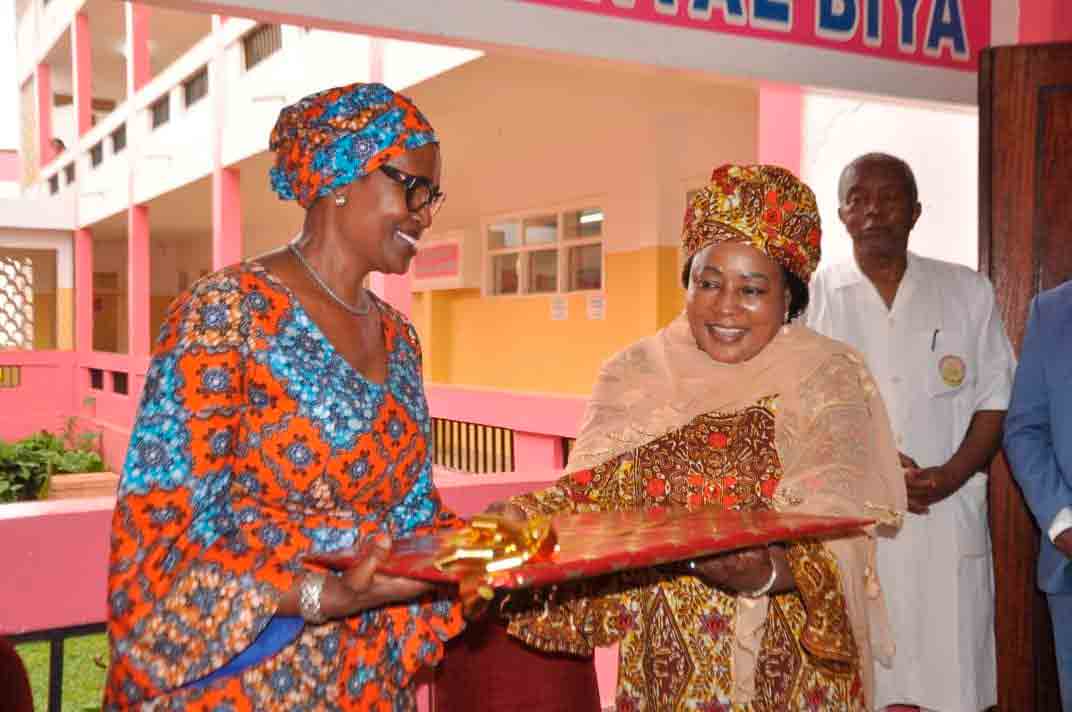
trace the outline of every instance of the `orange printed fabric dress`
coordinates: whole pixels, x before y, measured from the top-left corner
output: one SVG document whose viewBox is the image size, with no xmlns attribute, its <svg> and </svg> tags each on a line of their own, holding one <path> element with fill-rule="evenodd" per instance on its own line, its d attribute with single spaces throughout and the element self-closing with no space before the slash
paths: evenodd
<svg viewBox="0 0 1072 712">
<path fill-rule="evenodd" d="M 791 543 L 786 550 L 798 590 L 771 597 L 756 666 L 754 695 L 750 703 L 731 703 L 734 682 L 733 649 L 738 607 L 749 603 L 668 567 L 624 573 L 569 587 L 516 604 L 509 631 L 539 649 L 586 654 L 596 647 L 620 643 L 617 700 L 617 712 L 797 712 L 866 710 L 858 657 L 834 556 L 816 541 Z M 679 506 L 721 504 L 730 510 L 770 510 L 783 469 L 775 446 L 775 399 L 766 399 L 739 412 L 703 414 L 676 430 L 591 469 L 575 471 L 547 490 L 511 499 L 530 514 L 625 509 L 662 505 Z"/>
<path fill-rule="evenodd" d="M 277 599 L 303 575 L 302 554 L 348 548 L 381 531 L 396 539 L 457 525 L 454 516 L 443 509 L 432 481 L 429 416 L 423 389 L 419 346 L 415 330 L 401 315 L 377 300 L 389 360 L 385 384 L 368 381 L 337 353 L 289 290 L 260 266 L 245 263 L 205 278 L 172 305 L 158 340 L 130 443 L 113 520 L 108 590 L 111 661 L 105 692 L 105 710 L 150 707 L 154 710 L 415 710 L 412 675 L 441 658 L 444 641 L 464 627 L 458 607 L 448 600 L 429 597 L 413 604 L 392 606 L 321 626 L 297 626 L 294 635 L 279 648 L 234 674 L 212 676 L 249 648 L 276 618 Z"/>
</svg>

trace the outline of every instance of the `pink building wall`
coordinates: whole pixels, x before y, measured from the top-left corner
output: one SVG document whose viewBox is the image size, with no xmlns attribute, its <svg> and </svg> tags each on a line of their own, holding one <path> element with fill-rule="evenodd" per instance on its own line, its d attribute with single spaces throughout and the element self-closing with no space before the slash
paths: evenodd
<svg viewBox="0 0 1072 712">
<path fill-rule="evenodd" d="M 1072 40 L 1072 4 L 1066 0 L 1029 0 L 1020 4 L 1019 32 L 1019 42 L 1026 43 L 1060 42 Z"/>
<path fill-rule="evenodd" d="M 46 63 L 40 63 L 36 70 L 35 79 L 38 126 L 38 151 L 40 168 L 46 165 L 55 157 L 56 152 L 51 143 L 53 136 L 51 67 Z"/>
<path fill-rule="evenodd" d="M 0 182 L 13 182 L 19 180 L 21 175 L 21 159 L 19 153 L 13 150 L 0 150 Z"/>
</svg>

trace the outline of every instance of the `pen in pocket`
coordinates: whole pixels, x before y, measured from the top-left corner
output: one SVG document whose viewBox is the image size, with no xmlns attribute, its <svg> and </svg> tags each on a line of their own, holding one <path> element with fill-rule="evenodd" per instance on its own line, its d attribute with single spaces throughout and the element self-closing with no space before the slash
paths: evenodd
<svg viewBox="0 0 1072 712">
<path fill-rule="evenodd" d="M 940 330 L 939 329 L 935 329 L 932 336 L 931 351 L 934 352 L 936 345 L 936 340 Z"/>
</svg>

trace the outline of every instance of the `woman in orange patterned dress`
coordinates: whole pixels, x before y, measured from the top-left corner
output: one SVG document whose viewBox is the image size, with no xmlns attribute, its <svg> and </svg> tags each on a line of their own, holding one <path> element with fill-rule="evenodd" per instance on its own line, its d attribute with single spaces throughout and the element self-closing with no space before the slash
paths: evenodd
<svg viewBox="0 0 1072 712">
<path fill-rule="evenodd" d="M 718 505 L 735 511 L 772 509 L 879 518 L 892 526 L 905 506 L 904 485 L 884 406 L 860 355 L 791 321 L 807 307 L 807 282 L 819 259 L 819 218 L 812 192 L 792 174 L 774 166 L 723 166 L 689 205 L 684 227 L 686 310 L 665 329 L 615 355 L 602 369 L 565 476 L 552 488 L 511 499 L 514 516 L 646 507 Z M 862 535 L 838 540 L 805 540 L 696 560 L 686 565 L 649 569 L 533 594 L 536 600 L 511 602 L 510 632 L 541 650 L 587 654 L 595 647 L 619 643 L 618 712 L 716 711 L 809 712 L 869 709 L 873 659 L 892 655 L 874 560 L 874 538 Z"/>
<path fill-rule="evenodd" d="M 441 658 L 444 641 L 463 628 L 458 605 L 426 584 L 374 574 L 392 539 L 456 525 L 453 515 L 443 509 L 432 481 L 430 422 L 421 375 L 421 354 L 416 332 L 404 317 L 361 287 L 368 272 L 405 273 L 419 239 L 442 201 L 438 142 L 428 122 L 408 99 L 378 84 L 357 84 L 321 92 L 283 110 L 271 138 L 277 158 L 271 181 L 282 199 L 296 199 L 307 211 L 302 235 L 282 250 L 205 277 L 172 304 L 156 345 L 129 448 L 113 522 L 108 596 L 111 663 L 106 686 L 105 710 L 415 710 L 413 675 Z M 363 547 L 363 562 L 337 576 L 303 565 L 302 555 Z"/>
</svg>

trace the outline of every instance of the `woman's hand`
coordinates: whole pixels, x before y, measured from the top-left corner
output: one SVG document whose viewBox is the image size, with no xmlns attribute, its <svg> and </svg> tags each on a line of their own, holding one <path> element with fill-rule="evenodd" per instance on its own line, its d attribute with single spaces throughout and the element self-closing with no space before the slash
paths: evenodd
<svg viewBox="0 0 1072 712">
<path fill-rule="evenodd" d="M 348 617 L 369 609 L 377 608 L 387 604 L 411 600 L 433 589 L 433 585 L 427 582 L 379 574 L 375 570 L 389 557 L 391 550 L 391 541 L 386 535 L 378 535 L 366 549 L 366 558 L 358 565 L 342 572 L 338 579 L 343 588 L 339 592 L 342 615 L 333 617 Z"/>
<path fill-rule="evenodd" d="M 320 596 L 320 610 L 327 619 L 340 619 L 389 604 L 409 601 L 432 590 L 435 586 L 427 582 L 378 574 L 375 570 L 389 557 L 391 550 L 391 541 L 386 535 L 379 535 L 366 545 L 363 558 L 359 564 L 336 575 L 327 574 Z M 279 600 L 278 613 L 285 615 L 301 615 L 298 600 L 299 582 Z"/>
<path fill-rule="evenodd" d="M 689 570 L 707 584 L 737 594 L 747 593 L 759 590 L 770 581 L 772 572 L 776 572 L 774 584 L 769 593 L 779 593 L 789 590 L 793 587 L 792 576 L 782 547 L 771 546 L 745 549 L 697 560 Z"/>
</svg>

